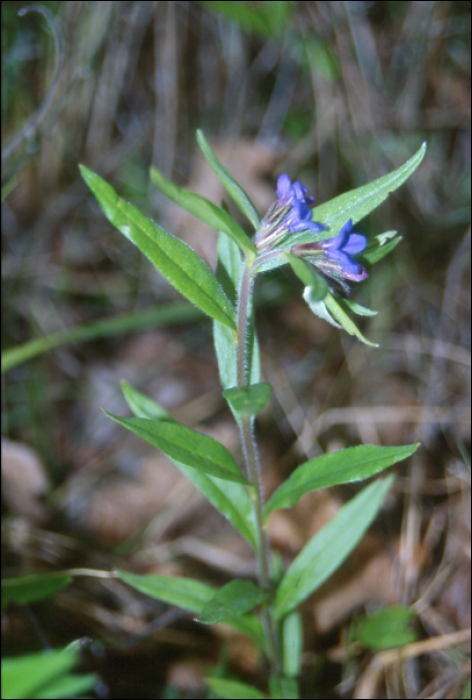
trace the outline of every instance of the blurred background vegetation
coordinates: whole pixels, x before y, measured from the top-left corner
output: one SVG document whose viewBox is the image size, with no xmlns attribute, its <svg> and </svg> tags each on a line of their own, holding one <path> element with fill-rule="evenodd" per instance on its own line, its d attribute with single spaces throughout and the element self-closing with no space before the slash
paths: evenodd
<svg viewBox="0 0 472 700">
<path fill-rule="evenodd" d="M 399 473 L 381 521 L 341 573 L 304 606 L 305 647 L 302 677 L 303 697 L 460 697 L 471 669 L 465 648 L 445 646 L 376 672 L 375 655 L 352 642 L 353 617 L 390 604 L 415 605 L 418 637 L 437 638 L 470 625 L 470 2 L 115 2 L 2 2 L 2 296 L 3 566 L 7 576 L 79 566 L 191 575 L 219 584 L 254 572 L 249 550 L 167 462 L 106 418 L 100 408 L 126 414 L 119 383 L 123 378 L 161 403 L 179 419 L 220 439 L 237 454 L 237 432 L 220 393 L 209 321 L 192 309 L 106 220 L 78 175 L 81 162 L 107 179 L 119 193 L 188 243 L 214 267 L 216 233 L 172 207 L 149 185 L 149 165 L 219 204 L 225 193 L 197 150 L 194 131 L 201 127 L 223 163 L 246 188 L 263 213 L 275 198 L 275 183 L 280 172 L 301 180 L 320 203 L 402 165 L 426 140 L 427 156 L 410 180 L 355 229 L 369 236 L 396 228 L 404 240 L 351 295 L 380 313 L 362 326 L 366 336 L 382 346 L 374 351 L 315 318 L 301 298 L 300 283 L 284 268 L 259 279 L 256 310 L 265 379 L 274 386 L 274 400 L 258 421 L 268 493 L 305 457 L 357 443 L 399 444 L 421 440 L 422 448 Z M 188 616 L 124 589 L 118 582 L 81 578 L 47 602 L 8 608 L 3 623 L 3 653 L 14 655 L 86 638 L 83 666 L 100 674 L 96 697 L 208 697 L 201 677 L 209 671 L 257 682 L 261 662 L 247 640 L 199 626 Z M 355 489 L 306 496 L 294 510 L 274 514 L 271 535 L 275 548 L 286 562 Z"/>
</svg>

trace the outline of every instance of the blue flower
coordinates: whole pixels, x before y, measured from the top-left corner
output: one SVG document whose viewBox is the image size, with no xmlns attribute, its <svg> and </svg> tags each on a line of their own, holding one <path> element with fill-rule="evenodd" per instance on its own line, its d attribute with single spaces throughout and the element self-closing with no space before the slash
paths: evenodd
<svg viewBox="0 0 472 700">
<path fill-rule="evenodd" d="M 305 231 L 318 232 L 327 228 L 325 225 L 311 221 L 311 208 L 314 203 L 314 198 L 307 195 L 307 189 L 298 180 L 292 184 L 288 175 L 283 174 L 278 178 L 277 187 L 277 200 L 271 207 L 262 221 L 261 227 L 254 238 L 259 251 L 267 251 L 278 245 L 290 234 Z"/>
<path fill-rule="evenodd" d="M 352 219 L 349 219 L 342 227 L 337 236 L 327 239 L 310 243 L 292 245 L 291 252 L 295 255 L 309 258 L 310 262 L 326 275 L 337 280 L 347 292 L 348 288 L 342 281 L 346 279 L 359 282 L 365 280 L 368 276 L 367 270 L 352 256 L 364 251 L 368 241 L 363 235 L 352 232 Z"/>
<path fill-rule="evenodd" d="M 363 251 L 367 244 L 367 239 L 363 235 L 351 232 L 353 226 L 352 219 L 349 219 L 339 232 L 337 236 L 326 240 L 321 243 L 321 247 L 325 252 L 327 258 L 337 261 L 344 272 L 350 275 L 358 276 L 364 268 L 351 256 Z"/>
<path fill-rule="evenodd" d="M 305 230 L 309 230 L 313 232 L 318 232 L 327 228 L 322 224 L 311 221 L 311 208 L 314 203 L 314 198 L 307 195 L 307 188 L 302 185 L 299 181 L 295 181 L 292 185 L 288 175 L 283 174 L 278 178 L 277 187 L 278 204 L 284 206 L 288 205 L 291 207 L 283 222 L 288 226 L 290 233 L 299 232 Z"/>
<path fill-rule="evenodd" d="M 310 207 L 314 204 L 314 198 L 306 195 L 308 189 L 302 185 L 299 181 L 294 182 L 292 186 L 290 179 L 287 174 L 283 174 L 278 178 L 277 185 L 277 196 L 280 204 L 293 204 L 294 199 Z"/>
</svg>

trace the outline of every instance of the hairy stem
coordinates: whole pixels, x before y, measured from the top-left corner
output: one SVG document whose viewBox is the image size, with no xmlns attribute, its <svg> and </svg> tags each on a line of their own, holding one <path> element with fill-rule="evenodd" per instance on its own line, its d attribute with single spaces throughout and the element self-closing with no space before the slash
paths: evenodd
<svg viewBox="0 0 472 700">
<path fill-rule="evenodd" d="M 260 466 L 254 432 L 254 416 L 240 415 L 240 431 L 247 473 L 247 477 L 254 486 L 253 504 L 258 538 L 257 556 L 258 560 L 258 579 L 260 588 L 270 593 L 272 589 L 270 574 L 271 560 L 271 551 L 266 529 L 264 525 L 263 512 L 264 499 Z M 251 348 L 248 348 L 248 341 L 253 335 L 249 330 L 249 313 L 254 277 L 252 266 L 246 263 L 241 280 L 238 304 L 237 350 L 236 354 L 237 364 L 237 382 L 239 387 L 246 387 L 250 382 L 248 377 L 249 369 L 249 356 Z M 271 603 L 262 607 L 262 620 L 268 644 L 269 652 L 273 672 L 277 675 L 281 673 L 281 662 L 275 622 L 272 613 L 272 607 Z"/>
</svg>

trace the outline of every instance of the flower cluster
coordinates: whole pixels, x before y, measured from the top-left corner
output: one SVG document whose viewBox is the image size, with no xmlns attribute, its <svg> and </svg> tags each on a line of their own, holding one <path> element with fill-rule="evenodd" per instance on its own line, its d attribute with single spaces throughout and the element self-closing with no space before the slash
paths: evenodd
<svg viewBox="0 0 472 700">
<path fill-rule="evenodd" d="M 298 180 L 292 184 L 288 175 L 282 173 L 277 182 L 277 200 L 268 211 L 255 238 L 256 248 L 263 254 L 274 249 L 286 240 L 290 234 L 306 231 L 315 234 L 328 228 L 324 224 L 312 221 L 311 217 L 314 198 L 307 194 L 307 189 Z M 315 241 L 290 245 L 287 240 L 287 250 L 296 257 L 305 258 L 327 276 L 335 279 L 347 290 L 344 280 L 361 281 L 368 277 L 366 270 L 353 256 L 363 251 L 368 243 L 363 235 L 352 231 L 353 226 L 351 218 L 342 227 L 336 236 L 326 239 L 317 238 Z"/>
<path fill-rule="evenodd" d="M 284 174 L 279 177 L 277 184 L 277 200 L 271 207 L 264 218 L 255 240 L 258 251 L 266 251 L 281 243 L 288 235 L 307 230 L 314 233 L 327 229 L 326 225 L 311 221 L 311 208 L 314 203 L 314 198 L 306 194 L 307 190 L 300 182 L 296 181 L 292 185 L 288 175 Z"/>
<path fill-rule="evenodd" d="M 291 249 L 292 254 L 302 257 L 308 257 L 312 263 L 328 276 L 347 279 L 354 281 L 364 281 L 368 276 L 367 270 L 352 256 L 363 251 L 368 243 L 364 235 L 352 232 L 353 223 L 350 218 L 343 226 L 337 236 L 321 241 L 305 244 L 294 245 Z"/>
</svg>

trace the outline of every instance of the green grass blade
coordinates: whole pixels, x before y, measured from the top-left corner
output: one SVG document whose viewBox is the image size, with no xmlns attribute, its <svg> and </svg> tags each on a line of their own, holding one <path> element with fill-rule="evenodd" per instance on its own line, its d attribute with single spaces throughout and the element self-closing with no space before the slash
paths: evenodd
<svg viewBox="0 0 472 700">
<path fill-rule="evenodd" d="M 1 372 L 5 372 L 20 364 L 62 345 L 74 342 L 83 342 L 105 337 L 130 333 L 150 327 L 158 327 L 163 325 L 189 322 L 201 318 L 201 311 L 187 302 L 172 302 L 161 306 L 142 309 L 125 314 L 121 314 L 60 331 L 25 343 L 3 351 L 1 358 Z"/>
</svg>

